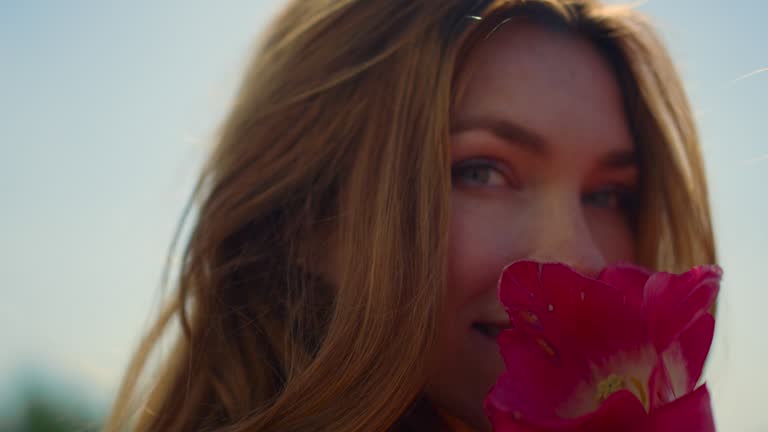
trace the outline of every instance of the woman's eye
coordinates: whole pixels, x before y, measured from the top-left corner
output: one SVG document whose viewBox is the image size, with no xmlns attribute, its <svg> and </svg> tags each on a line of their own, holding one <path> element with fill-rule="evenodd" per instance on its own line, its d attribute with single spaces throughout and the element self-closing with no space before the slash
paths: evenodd
<svg viewBox="0 0 768 432">
<path fill-rule="evenodd" d="M 590 193 L 584 196 L 583 200 L 584 204 L 590 205 L 597 208 L 611 209 L 630 210 L 634 208 L 636 204 L 636 194 L 631 191 L 618 188 L 613 187 Z"/>
<path fill-rule="evenodd" d="M 506 177 L 498 167 L 495 162 L 486 160 L 472 160 L 457 164 L 452 167 L 452 181 L 454 185 L 467 186 L 503 186 L 509 183 Z"/>
</svg>

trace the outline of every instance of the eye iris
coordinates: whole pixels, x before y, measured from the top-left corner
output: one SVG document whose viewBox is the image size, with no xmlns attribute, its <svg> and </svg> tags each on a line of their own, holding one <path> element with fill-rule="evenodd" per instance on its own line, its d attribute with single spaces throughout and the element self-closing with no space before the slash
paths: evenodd
<svg viewBox="0 0 768 432">
<path fill-rule="evenodd" d="M 477 166 L 473 167 L 468 167 L 468 173 L 467 178 L 471 181 L 477 183 L 488 183 L 490 175 L 487 167 L 480 167 Z"/>
<path fill-rule="evenodd" d="M 600 191 L 587 195 L 584 200 L 586 204 L 599 208 L 612 209 L 621 209 L 627 211 L 635 211 L 637 204 L 637 198 L 635 193 L 631 191 L 615 190 L 610 190 Z"/>
<path fill-rule="evenodd" d="M 472 163 L 470 164 L 465 164 L 454 168 L 452 174 L 453 178 L 459 182 L 471 185 L 488 185 L 492 180 L 492 178 L 494 167 L 488 164 L 480 163 Z"/>
<path fill-rule="evenodd" d="M 598 207 L 604 208 L 608 208 L 617 207 L 618 203 L 618 199 L 616 195 L 613 191 L 604 191 L 594 194 L 593 194 L 590 200 L 592 204 Z"/>
</svg>

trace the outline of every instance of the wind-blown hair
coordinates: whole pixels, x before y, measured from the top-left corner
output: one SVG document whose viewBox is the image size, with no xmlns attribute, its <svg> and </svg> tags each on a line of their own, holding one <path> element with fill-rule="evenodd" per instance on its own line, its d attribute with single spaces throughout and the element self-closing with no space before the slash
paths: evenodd
<svg viewBox="0 0 768 432">
<path fill-rule="evenodd" d="M 626 112 L 641 160 L 641 202 L 633 221 L 640 263 L 658 270 L 678 271 L 695 264 L 716 262 L 704 171 L 694 121 L 680 80 L 667 53 L 644 17 L 630 8 L 603 6 L 593 1 L 343 0 L 295 0 L 276 18 L 255 49 L 232 108 L 224 120 L 191 202 L 191 233 L 184 246 L 174 294 L 139 347 L 123 381 L 106 430 L 169 431 L 209 430 L 224 431 L 361 431 L 404 430 L 412 426 L 429 367 L 442 314 L 446 277 L 450 192 L 449 122 L 452 106 L 462 94 L 456 83 L 471 48 L 512 15 L 587 37 L 612 64 L 625 99 Z M 175 319 L 182 325 L 173 351 L 148 375 L 146 363 Z"/>
</svg>

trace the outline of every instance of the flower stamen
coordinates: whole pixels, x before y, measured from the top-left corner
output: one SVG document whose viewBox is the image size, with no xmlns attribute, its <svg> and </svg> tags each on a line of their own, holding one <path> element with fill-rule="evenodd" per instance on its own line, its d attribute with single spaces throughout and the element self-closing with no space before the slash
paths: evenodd
<svg viewBox="0 0 768 432">
<path fill-rule="evenodd" d="M 554 347 L 546 340 L 543 338 L 539 337 L 535 339 L 536 342 L 539 346 L 543 350 L 550 356 L 556 358 L 558 355 Z"/>
<path fill-rule="evenodd" d="M 605 401 L 609 397 L 613 394 L 617 392 L 626 388 L 626 383 L 623 377 L 615 374 L 611 374 L 606 378 L 600 381 L 597 385 L 597 391 L 596 398 L 597 402 L 601 403 Z"/>
<path fill-rule="evenodd" d="M 647 411 L 649 409 L 649 405 L 648 394 L 645 389 L 645 385 L 637 378 L 632 376 L 628 378 L 636 391 L 635 393 L 638 397 Z"/>
<path fill-rule="evenodd" d="M 540 326 L 540 322 L 538 316 L 532 312 L 527 310 L 522 310 L 519 315 L 522 320 L 523 321 L 527 324 L 534 327 L 538 327 Z"/>
</svg>

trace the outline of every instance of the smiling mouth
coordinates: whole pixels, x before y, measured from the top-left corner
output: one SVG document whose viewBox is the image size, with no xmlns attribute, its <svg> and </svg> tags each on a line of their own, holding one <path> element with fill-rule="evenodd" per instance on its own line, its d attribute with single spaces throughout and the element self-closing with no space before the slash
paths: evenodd
<svg viewBox="0 0 768 432">
<path fill-rule="evenodd" d="M 480 333 L 484 336 L 495 341 L 498 337 L 501 332 L 506 329 L 512 326 L 505 326 L 496 324 L 476 322 L 472 324 L 472 329 Z"/>
</svg>

